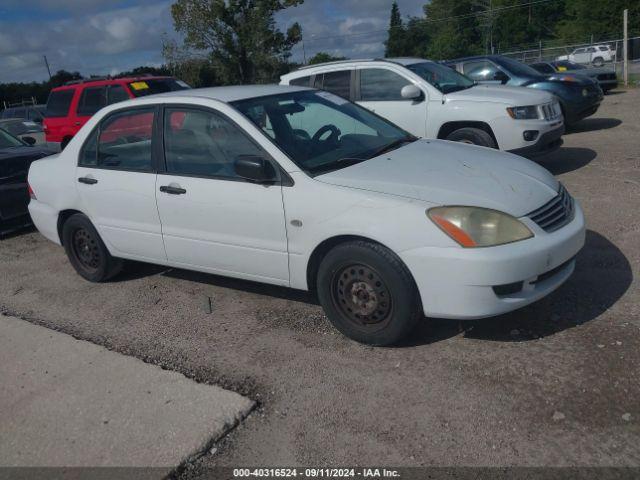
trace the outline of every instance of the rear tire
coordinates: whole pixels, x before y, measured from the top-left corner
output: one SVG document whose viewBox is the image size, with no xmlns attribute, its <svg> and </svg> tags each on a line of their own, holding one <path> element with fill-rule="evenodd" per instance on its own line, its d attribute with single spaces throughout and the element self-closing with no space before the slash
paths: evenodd
<svg viewBox="0 0 640 480">
<path fill-rule="evenodd" d="M 593 66 L 598 67 L 602 67 L 604 64 L 605 63 L 603 58 L 601 57 L 595 57 L 592 62 Z"/>
<path fill-rule="evenodd" d="M 392 345 L 404 338 L 412 331 L 423 314 L 419 293 L 411 274 L 399 258 L 390 250 L 378 244 L 365 241 L 353 241 L 338 245 L 328 252 L 321 262 L 317 276 L 317 287 L 318 297 L 329 319 L 336 328 L 347 337 L 364 344 L 379 346 Z"/>
<path fill-rule="evenodd" d="M 66 220 L 62 228 L 62 238 L 64 247 L 70 262 L 80 276 L 91 282 L 103 282 L 115 276 L 122 270 L 124 260 L 112 257 L 91 222 L 84 214 L 74 214 Z"/>
<path fill-rule="evenodd" d="M 491 135 L 485 131 L 477 128 L 465 127 L 454 131 L 445 138 L 448 140 L 477 145 L 497 149 L 497 145 Z"/>
</svg>

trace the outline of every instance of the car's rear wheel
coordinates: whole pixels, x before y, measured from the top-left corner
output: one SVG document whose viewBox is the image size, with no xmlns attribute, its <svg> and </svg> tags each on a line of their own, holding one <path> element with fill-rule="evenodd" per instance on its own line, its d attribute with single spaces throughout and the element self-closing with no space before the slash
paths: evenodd
<svg viewBox="0 0 640 480">
<path fill-rule="evenodd" d="M 317 283 L 318 297 L 329 319 L 336 328 L 347 337 L 362 343 L 381 346 L 395 344 L 409 334 L 422 316 L 422 309 L 418 290 L 407 268 L 397 256 L 387 248 L 375 243 L 364 241 L 354 241 L 335 246 L 323 259 L 318 270 Z"/>
<path fill-rule="evenodd" d="M 593 59 L 592 64 L 596 67 L 602 67 L 604 64 L 604 59 L 601 57 L 597 57 Z"/>
<path fill-rule="evenodd" d="M 497 145 L 491 135 L 482 129 L 469 127 L 465 127 L 454 131 L 445 138 L 448 140 L 477 145 L 492 148 L 497 148 Z"/>
<path fill-rule="evenodd" d="M 91 221 L 84 214 L 74 214 L 66 220 L 62 228 L 62 238 L 64 247 L 71 264 L 82 277 L 93 282 L 101 282 L 110 279 L 121 271 L 123 264 L 122 260 L 111 256 Z"/>
</svg>

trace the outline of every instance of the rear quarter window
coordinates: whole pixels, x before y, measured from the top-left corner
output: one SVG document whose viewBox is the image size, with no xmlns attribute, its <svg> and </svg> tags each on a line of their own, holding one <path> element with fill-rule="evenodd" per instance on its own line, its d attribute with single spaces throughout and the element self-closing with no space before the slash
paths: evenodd
<svg viewBox="0 0 640 480">
<path fill-rule="evenodd" d="M 66 90 L 52 91 L 49 96 L 45 112 L 45 117 L 64 117 L 68 115 L 69 110 L 75 91 L 74 89 L 64 89 Z"/>
</svg>

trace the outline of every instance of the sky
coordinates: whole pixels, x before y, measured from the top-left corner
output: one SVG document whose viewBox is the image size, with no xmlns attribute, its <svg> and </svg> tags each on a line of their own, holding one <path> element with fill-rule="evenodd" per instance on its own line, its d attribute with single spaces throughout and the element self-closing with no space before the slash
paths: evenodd
<svg viewBox="0 0 640 480">
<path fill-rule="evenodd" d="M 163 63 L 162 52 L 162 38 L 176 38 L 170 14 L 170 0 L 0 0 L 0 83 L 40 81 L 48 78 L 43 56 L 47 57 L 52 73 L 61 69 L 96 75 L 115 74 L 141 65 L 158 66 Z M 353 58 L 379 56 L 383 54 L 392 0 L 306 0 L 303 5 L 287 9 L 276 16 L 277 25 L 283 30 L 295 22 L 299 22 L 303 28 L 304 47 L 299 43 L 292 51 L 292 60 L 301 61 L 320 51 Z M 420 14 L 425 0 L 397 0 L 403 16 Z"/>
</svg>

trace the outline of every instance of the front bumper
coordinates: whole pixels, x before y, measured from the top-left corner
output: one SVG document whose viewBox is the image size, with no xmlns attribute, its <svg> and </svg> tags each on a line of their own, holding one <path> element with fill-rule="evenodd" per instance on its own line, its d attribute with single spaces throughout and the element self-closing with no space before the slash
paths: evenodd
<svg viewBox="0 0 640 480">
<path fill-rule="evenodd" d="M 585 243 L 585 225 L 582 210 L 576 200 L 574 220 L 553 233 L 546 233 L 526 217 L 522 219 L 535 235 L 532 239 L 495 247 L 468 249 L 457 247 L 444 248 L 426 247 L 404 251 L 399 254 L 414 277 L 420 293 L 425 315 L 431 317 L 465 319 L 475 319 L 499 315 L 525 306 L 549 294 L 567 280 L 573 271 L 575 264 L 574 258 Z M 498 295 L 493 287 L 511 284 L 522 281 L 522 289 L 514 293 Z"/>
<path fill-rule="evenodd" d="M 535 143 L 528 146 L 510 150 L 511 153 L 526 157 L 534 157 L 550 153 L 558 149 L 563 143 L 562 136 L 565 132 L 564 123 L 559 127 L 540 135 Z"/>
</svg>

